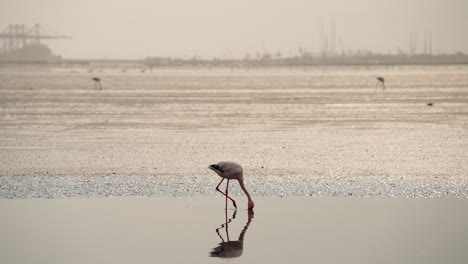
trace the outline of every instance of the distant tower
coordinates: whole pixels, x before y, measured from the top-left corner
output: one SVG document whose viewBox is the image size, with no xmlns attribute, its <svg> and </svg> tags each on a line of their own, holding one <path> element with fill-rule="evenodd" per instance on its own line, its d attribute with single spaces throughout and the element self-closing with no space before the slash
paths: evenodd
<svg viewBox="0 0 468 264">
<path fill-rule="evenodd" d="M 409 54 L 412 56 L 417 54 L 418 52 L 418 33 L 416 32 L 411 32 L 410 35 L 410 49 Z M 423 47 L 422 47 L 423 49 L 425 48 Z"/>
<path fill-rule="evenodd" d="M 319 30 L 318 43 L 318 54 L 323 56 L 324 54 L 324 26 L 323 21 L 320 21 L 319 27 L 320 26 Z"/>
<path fill-rule="evenodd" d="M 408 52 L 410 56 L 414 55 L 414 33 L 412 32 L 410 32 L 409 48 L 409 52 Z"/>
<path fill-rule="evenodd" d="M 331 56 L 334 56 L 336 53 L 336 23 L 335 19 L 332 19 L 330 25 L 330 52 L 329 52 Z"/>
<path fill-rule="evenodd" d="M 323 43 L 323 55 L 328 56 L 329 54 L 329 41 L 327 36 L 324 36 Z"/>
<path fill-rule="evenodd" d="M 417 48 L 418 38 L 418 34 L 416 31 L 414 34 L 413 51 L 414 49 L 413 55 L 417 54 Z"/>
<path fill-rule="evenodd" d="M 427 32 L 424 32 L 423 39 L 423 54 L 426 55 L 428 51 L 428 46 L 427 44 L 428 40 L 427 36 Z"/>
<path fill-rule="evenodd" d="M 429 35 L 429 54 L 432 55 L 432 32 L 430 32 Z"/>
</svg>

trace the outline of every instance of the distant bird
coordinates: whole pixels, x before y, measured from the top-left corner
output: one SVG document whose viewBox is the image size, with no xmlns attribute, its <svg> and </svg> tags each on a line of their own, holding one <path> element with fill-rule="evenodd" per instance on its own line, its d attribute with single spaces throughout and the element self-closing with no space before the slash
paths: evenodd
<svg viewBox="0 0 468 264">
<path fill-rule="evenodd" d="M 94 83 L 95 88 L 98 84 L 101 91 L 102 90 L 101 81 L 100 83 L 101 79 L 98 77 L 94 77 L 91 79 L 95 82 Z"/>
<path fill-rule="evenodd" d="M 431 102 L 427 103 L 427 106 L 433 106 L 433 104 L 434 103 Z"/>
<path fill-rule="evenodd" d="M 383 89 L 384 92 L 385 90 L 385 81 L 384 77 L 377 77 L 376 80 L 377 78 L 377 82 L 376 87 L 379 87 L 381 85 Z"/>
<path fill-rule="evenodd" d="M 228 196 L 229 180 L 234 179 L 238 180 L 240 186 L 246 195 L 248 199 L 248 209 L 253 211 L 254 203 L 244 184 L 243 177 L 243 171 L 242 166 L 234 162 L 221 161 L 221 162 L 209 166 L 208 168 L 212 170 L 218 174 L 222 179 L 218 185 L 217 184 L 216 190 L 222 194 L 226 197 L 225 210 L 227 210 L 228 199 L 232 201 L 234 207 L 237 209 L 237 206 L 235 200 Z M 226 191 L 224 193 L 218 188 L 225 179 L 227 179 Z"/>
</svg>

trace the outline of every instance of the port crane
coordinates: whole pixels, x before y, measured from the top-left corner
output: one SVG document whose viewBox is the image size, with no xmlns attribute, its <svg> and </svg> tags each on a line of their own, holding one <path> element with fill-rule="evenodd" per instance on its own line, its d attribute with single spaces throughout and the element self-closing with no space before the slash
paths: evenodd
<svg viewBox="0 0 468 264">
<path fill-rule="evenodd" d="M 47 30 L 39 24 L 37 24 L 32 27 L 27 27 L 23 24 L 10 24 L 7 28 L 0 32 L 0 54 L 4 54 L 9 53 L 13 51 L 22 49 L 30 45 L 36 44 L 40 44 L 41 40 L 52 39 L 70 39 L 71 37 L 63 35 L 57 34 L 44 34 L 41 32 L 46 32 L 51 30 Z"/>
</svg>

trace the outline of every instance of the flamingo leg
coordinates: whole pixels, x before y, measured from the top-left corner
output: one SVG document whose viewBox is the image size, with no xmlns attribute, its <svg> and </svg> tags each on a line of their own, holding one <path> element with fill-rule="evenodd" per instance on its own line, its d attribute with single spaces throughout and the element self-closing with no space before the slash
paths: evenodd
<svg viewBox="0 0 468 264">
<path fill-rule="evenodd" d="M 216 190 L 225 196 L 226 196 L 226 198 L 231 200 L 233 204 L 233 206 L 237 209 L 236 203 L 235 200 L 228 196 L 227 193 L 222 192 L 219 188 L 219 187 L 224 180 L 224 178 L 222 178 L 222 179 L 218 185 L 217 184 Z M 227 205 L 226 203 L 226 208 L 225 208 L 227 211 Z"/>
<path fill-rule="evenodd" d="M 228 193 L 229 179 L 227 179 L 226 189 L 225 194 L 226 194 L 225 205 L 225 210 L 227 210 L 228 199 L 227 196 L 228 198 Z M 226 211 L 226 215 L 227 217 L 227 213 Z"/>
</svg>

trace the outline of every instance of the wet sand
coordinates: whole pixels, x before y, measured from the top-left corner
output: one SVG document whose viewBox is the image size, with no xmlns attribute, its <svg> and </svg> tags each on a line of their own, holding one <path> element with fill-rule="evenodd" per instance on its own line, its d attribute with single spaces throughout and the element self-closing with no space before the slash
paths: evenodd
<svg viewBox="0 0 468 264">
<path fill-rule="evenodd" d="M 234 160 L 243 165 L 254 196 L 305 196 L 468 197 L 468 65 L 442 66 L 427 66 L 275 68 L 243 70 L 221 69 L 159 69 L 151 72 L 107 70 L 91 73 L 82 69 L 59 69 L 42 72 L 0 70 L 0 159 L 0 197 L 7 198 L 43 197 L 176 196 L 212 195 L 212 188 L 218 180 L 206 167 L 210 164 L 222 160 Z M 386 76 L 386 92 L 377 89 L 375 76 Z M 101 77 L 103 91 L 98 91 L 90 78 L 97 75 Z"/>
<path fill-rule="evenodd" d="M 427 199 L 315 198 L 298 197 L 280 198 L 257 198 L 255 212 L 249 221 L 247 210 L 238 210 L 233 220 L 233 210 L 227 211 L 228 233 L 222 226 L 225 222 L 224 201 L 220 198 L 197 197 L 180 199 L 174 198 L 141 198 L 25 200 L 0 200 L 2 215 L 0 230 L 0 263 L 216 263 L 225 263 L 219 256 L 231 256 L 229 263 L 438 263 L 465 263 L 468 256 L 466 249 L 468 242 L 468 201 L 458 199 Z M 236 197 L 240 201 L 244 201 L 246 197 Z"/>
</svg>

